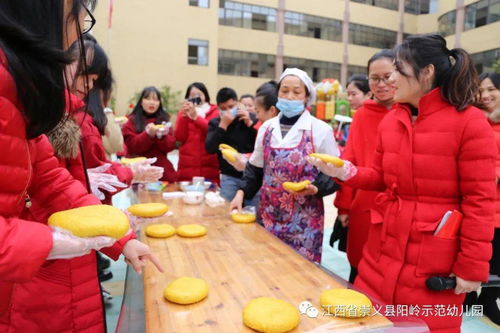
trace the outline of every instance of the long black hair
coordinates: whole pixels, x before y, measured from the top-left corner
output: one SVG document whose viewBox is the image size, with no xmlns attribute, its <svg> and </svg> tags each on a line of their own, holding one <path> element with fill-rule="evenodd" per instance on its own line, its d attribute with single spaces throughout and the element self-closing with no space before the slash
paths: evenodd
<svg viewBox="0 0 500 333">
<path fill-rule="evenodd" d="M 103 101 L 109 100 L 112 89 L 113 79 L 109 64 L 109 60 L 105 52 L 102 48 L 92 36 L 85 36 L 83 44 L 85 51 L 85 57 L 86 69 L 84 62 L 80 60 L 77 65 L 75 77 L 79 75 L 97 75 L 97 78 L 94 82 L 94 87 L 89 91 L 84 100 L 87 107 L 85 111 L 91 115 L 94 123 L 98 129 L 101 135 L 104 135 L 107 124 L 107 118 L 104 112 L 104 106 Z M 71 46 L 69 52 L 73 54 L 80 54 L 80 43 L 76 43 Z"/>
<path fill-rule="evenodd" d="M 188 99 L 191 89 L 194 87 L 198 89 L 203 93 L 205 97 L 205 101 L 208 103 L 210 103 L 210 97 L 207 89 L 205 85 L 201 82 L 192 82 L 187 88 L 185 95 L 185 99 Z"/>
<path fill-rule="evenodd" d="M 170 118 L 169 114 L 165 112 L 161 100 L 161 93 L 157 88 L 153 86 L 148 87 L 144 88 L 131 114 L 133 117 L 137 133 L 144 131 L 146 124 L 146 114 L 142 106 L 142 100 L 148 97 L 152 94 L 155 93 L 160 102 L 158 110 L 152 115 L 148 115 L 148 117 L 155 117 L 155 124 L 160 124 L 163 122 L 168 122 Z"/>
<path fill-rule="evenodd" d="M 426 35 L 417 35 L 408 37 L 403 43 L 397 46 L 395 50 L 396 54 L 395 64 L 398 71 L 404 76 L 409 77 L 412 73 L 405 73 L 402 67 L 401 61 L 408 63 L 412 67 L 415 77 L 418 79 L 422 70 L 429 65 L 433 65 L 435 70 L 435 75 L 432 87 L 440 87 L 442 97 L 459 110 L 462 110 L 468 106 L 475 103 L 478 95 L 479 82 L 477 73 L 471 58 L 467 52 L 461 48 L 457 48 L 450 50 L 447 48 L 446 41 L 442 36 L 435 34 L 428 34 Z"/>
<path fill-rule="evenodd" d="M 84 5 L 91 10 L 95 7 L 95 0 L 74 1 L 68 17 L 64 18 L 64 1 L 58 0 L 45 0 L 41 1 L 25 0 L 1 0 L 0 5 L 0 48 L 6 56 L 7 64 L 0 60 L 12 76 L 16 85 L 17 97 L 21 105 L 21 110 L 27 121 L 26 134 L 28 138 L 33 138 L 50 131 L 63 119 L 65 112 L 65 81 L 64 72 L 65 66 L 71 62 L 70 57 L 63 50 L 64 41 L 63 28 L 68 22 L 75 22 L 78 35 L 81 36 L 79 17 Z"/>
</svg>

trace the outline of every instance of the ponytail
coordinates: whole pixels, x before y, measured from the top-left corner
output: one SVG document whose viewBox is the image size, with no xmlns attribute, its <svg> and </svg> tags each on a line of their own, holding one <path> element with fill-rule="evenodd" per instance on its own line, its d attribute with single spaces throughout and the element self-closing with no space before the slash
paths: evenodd
<svg viewBox="0 0 500 333">
<path fill-rule="evenodd" d="M 475 103 L 478 95 L 479 84 L 477 72 L 469 55 L 465 50 L 459 48 L 449 51 L 446 46 L 446 41 L 442 36 L 435 34 L 429 34 L 427 35 L 417 35 L 408 37 L 404 42 L 395 48 L 396 56 L 395 62 L 398 69 L 401 60 L 409 64 L 412 68 L 416 78 L 418 79 L 421 71 L 427 66 L 433 64 L 435 71 L 435 76 L 433 84 L 433 88 L 440 87 L 442 97 L 459 110 L 465 109 L 466 107 Z M 410 76 L 399 69 L 398 70 L 403 76 Z"/>
<path fill-rule="evenodd" d="M 441 80 L 441 94 L 449 103 L 455 106 L 458 110 L 462 110 L 468 106 L 475 103 L 478 95 L 479 87 L 479 82 L 477 73 L 471 58 L 467 52 L 461 48 L 451 49 L 449 53 L 451 58 L 453 59 L 453 63 L 449 70 L 444 74 Z"/>
</svg>

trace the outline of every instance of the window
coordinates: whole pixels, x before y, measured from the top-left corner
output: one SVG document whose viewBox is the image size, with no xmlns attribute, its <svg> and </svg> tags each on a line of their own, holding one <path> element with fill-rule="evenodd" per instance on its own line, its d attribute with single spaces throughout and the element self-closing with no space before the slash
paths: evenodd
<svg viewBox="0 0 500 333">
<path fill-rule="evenodd" d="M 338 63 L 320 61 L 300 58 L 284 57 L 284 69 L 291 67 L 296 67 L 306 71 L 311 78 L 315 82 L 319 82 L 326 78 L 340 78 L 340 64 Z"/>
<path fill-rule="evenodd" d="M 189 39 L 188 44 L 188 64 L 200 65 L 207 66 L 208 64 L 208 41 L 205 40 Z"/>
<path fill-rule="evenodd" d="M 273 55 L 236 51 L 220 49 L 218 53 L 218 74 L 252 77 L 269 78 L 269 79 L 274 78 L 274 72 L 275 56 Z"/>
<path fill-rule="evenodd" d="M 438 27 L 439 33 L 445 37 L 451 35 L 455 33 L 456 13 L 456 11 L 453 11 L 445 14 L 441 16 L 438 20 Z"/>
<path fill-rule="evenodd" d="M 205 8 L 209 8 L 209 0 L 189 0 L 189 5 L 192 6 Z"/>
<path fill-rule="evenodd" d="M 498 59 L 500 59 L 500 48 L 490 50 L 478 53 L 472 54 L 471 57 L 475 65 L 476 69 L 478 73 L 489 72 L 494 72 L 493 66 Z"/>
<path fill-rule="evenodd" d="M 435 5 L 436 0 L 405 0 L 405 12 L 412 14 L 426 14 L 433 13 L 437 11 L 437 7 Z M 369 5 L 396 11 L 398 10 L 398 0 L 352 0 L 355 2 L 361 3 Z"/>
<path fill-rule="evenodd" d="M 276 9 L 268 7 L 250 5 L 232 1 L 220 0 L 219 5 L 219 24 L 229 26 L 273 32 L 276 31 Z"/>
<path fill-rule="evenodd" d="M 469 30 L 493 23 L 500 20 L 500 0 L 482 0 L 466 6 L 465 11 L 465 19 L 464 30 Z M 439 19 L 439 32 L 445 36 L 454 34 L 455 30 L 455 19 L 456 13 L 454 10 L 443 15 Z"/>
<path fill-rule="evenodd" d="M 367 26 L 353 23 L 349 25 L 349 42 L 352 44 L 365 46 L 377 48 L 391 48 L 395 45 L 397 37 L 397 32 L 389 30 Z"/>
</svg>

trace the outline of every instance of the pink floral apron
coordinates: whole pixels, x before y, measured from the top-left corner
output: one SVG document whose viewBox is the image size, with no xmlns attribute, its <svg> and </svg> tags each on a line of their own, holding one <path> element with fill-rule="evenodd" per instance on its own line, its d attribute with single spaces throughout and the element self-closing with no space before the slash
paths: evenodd
<svg viewBox="0 0 500 333">
<path fill-rule="evenodd" d="M 299 182 L 305 180 L 313 181 L 319 172 L 316 168 L 306 161 L 305 157 L 309 154 L 314 152 L 313 140 L 311 131 L 304 131 L 300 142 L 295 148 L 271 148 L 272 129 L 267 129 L 263 139 L 264 151 L 264 173 L 263 184 L 260 191 L 259 214 L 266 229 L 292 247 L 299 253 L 314 262 L 321 262 L 324 217 L 323 200 L 314 196 L 295 196 L 283 190 L 282 183 L 286 181 Z"/>
</svg>

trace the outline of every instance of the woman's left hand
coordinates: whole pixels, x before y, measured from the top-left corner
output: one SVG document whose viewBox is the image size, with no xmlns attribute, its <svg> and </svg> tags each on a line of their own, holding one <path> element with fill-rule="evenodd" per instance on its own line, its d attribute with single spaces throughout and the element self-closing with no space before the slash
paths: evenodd
<svg viewBox="0 0 500 333">
<path fill-rule="evenodd" d="M 309 184 L 304 190 L 300 191 L 299 192 L 286 189 L 285 190 L 291 194 L 299 196 L 304 196 L 315 195 L 318 193 L 318 189 L 315 185 Z"/>
<path fill-rule="evenodd" d="M 456 276 L 456 282 L 455 294 L 468 293 L 470 292 L 477 291 L 482 283 L 479 281 L 468 281 Z M 455 276 L 454 274 L 451 274 L 451 276 Z"/>
<path fill-rule="evenodd" d="M 159 261 L 155 255 L 151 251 L 149 247 L 145 244 L 141 242 L 136 239 L 130 239 L 125 245 L 122 252 L 125 257 L 125 261 L 129 264 L 131 264 L 134 269 L 138 274 L 142 274 L 142 269 L 146 266 L 147 260 L 150 260 L 156 267 L 160 272 L 164 272 L 164 271 Z"/>
</svg>

